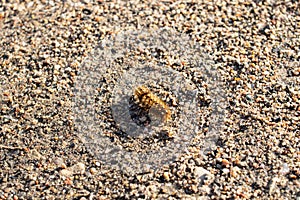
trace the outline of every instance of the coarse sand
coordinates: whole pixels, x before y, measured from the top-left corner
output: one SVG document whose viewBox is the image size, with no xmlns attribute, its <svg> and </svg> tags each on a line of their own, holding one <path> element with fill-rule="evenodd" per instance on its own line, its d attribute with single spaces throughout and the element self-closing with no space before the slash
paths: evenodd
<svg viewBox="0 0 300 200">
<path fill-rule="evenodd" d="M 83 0 L 77 1 L 64 0 L 60 1 L 45 0 L 37 1 L 2 1 L 0 3 L 0 177 L 0 199 L 176 199 L 300 199 L 300 76 L 300 2 L 292 0 L 268 0 L 264 1 L 252 0 L 231 0 L 145 1 L 132 0 L 126 1 Z M 103 40 L 109 41 L 114 35 L 131 30 L 159 30 L 166 27 L 178 33 L 187 35 L 191 41 L 195 41 L 204 53 L 209 55 L 218 71 L 226 98 L 225 116 L 223 123 L 224 127 L 218 131 L 214 147 L 203 155 L 200 146 L 191 145 L 189 152 L 184 152 L 175 160 L 155 170 L 149 170 L 142 173 L 129 174 L 124 171 L 112 168 L 96 156 L 93 148 L 85 145 L 76 127 L 76 119 L 74 115 L 74 104 L 76 81 L 82 74 L 83 63 Z M 118 129 L 112 117 L 109 101 L 118 78 L 115 74 L 125 70 L 122 66 L 130 59 L 153 61 L 158 59 L 152 54 L 147 54 L 146 48 L 127 53 L 121 60 L 115 59 L 117 68 L 112 67 L 106 71 L 105 77 L 97 89 L 99 96 L 97 101 L 103 129 L 109 139 L 122 146 L 125 151 L 136 151 L 132 147 L 146 148 L 152 144 L 151 140 L 143 144 L 134 138 L 127 141 L 122 135 L 112 135 L 108 131 Z M 205 94 L 200 91 L 205 87 L 199 74 L 194 72 L 191 66 L 184 63 L 173 63 L 163 48 L 159 53 L 160 67 L 171 69 L 181 74 L 198 86 L 203 109 L 210 103 Z M 166 93 L 166 103 L 172 104 L 172 91 L 162 91 L 163 87 L 153 85 L 151 89 L 158 95 Z M 207 130 L 204 125 L 209 126 L 209 117 L 202 119 L 205 123 L 198 134 L 203 136 Z M 168 138 L 158 145 L 173 144 Z"/>
</svg>

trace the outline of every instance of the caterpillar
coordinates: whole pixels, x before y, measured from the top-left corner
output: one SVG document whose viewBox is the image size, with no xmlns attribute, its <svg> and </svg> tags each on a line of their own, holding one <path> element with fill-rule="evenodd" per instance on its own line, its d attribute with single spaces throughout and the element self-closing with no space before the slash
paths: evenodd
<svg viewBox="0 0 300 200">
<path fill-rule="evenodd" d="M 147 87 L 143 86 L 139 86 L 135 89 L 134 94 L 134 98 L 136 102 L 137 102 L 139 106 L 148 111 L 153 108 L 154 108 L 164 114 L 163 117 L 163 119 L 165 122 L 170 120 L 171 118 L 171 112 L 169 106 L 162 100 L 157 96 L 150 91 Z"/>
</svg>

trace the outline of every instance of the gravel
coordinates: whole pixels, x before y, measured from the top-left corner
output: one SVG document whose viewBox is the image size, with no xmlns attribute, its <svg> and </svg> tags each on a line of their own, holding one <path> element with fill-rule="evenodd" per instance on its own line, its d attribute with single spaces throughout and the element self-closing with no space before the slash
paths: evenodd
<svg viewBox="0 0 300 200">
<path fill-rule="evenodd" d="M 0 199 L 171 199 L 300 199 L 300 136 L 299 132 L 300 94 L 299 90 L 300 58 L 300 2 L 290 0 L 280 1 L 196 1 L 87 1 L 43 1 L 0 2 L 0 47 L 0 102 Z M 179 33 L 186 34 L 201 46 L 201 50 L 212 57 L 225 86 L 227 106 L 223 129 L 219 131 L 215 147 L 205 154 L 200 153 L 201 146 L 190 146 L 190 152 L 184 153 L 175 161 L 158 169 L 131 175 L 104 164 L 93 155 L 76 132 L 73 109 L 74 101 L 74 86 L 81 71 L 82 63 L 102 40 L 126 30 L 156 29 L 170 27 Z M 166 57 L 164 65 L 183 74 L 190 72 L 191 65 L 171 65 Z M 117 69 L 112 69 L 100 89 L 107 88 L 116 81 L 112 75 Z M 190 75 L 190 79 L 196 84 L 200 76 L 195 73 Z M 133 52 L 137 59 L 144 56 Z M 108 126 L 110 122 L 105 125 L 109 129 L 117 128 Z M 205 134 L 205 127 L 199 134 Z"/>
</svg>

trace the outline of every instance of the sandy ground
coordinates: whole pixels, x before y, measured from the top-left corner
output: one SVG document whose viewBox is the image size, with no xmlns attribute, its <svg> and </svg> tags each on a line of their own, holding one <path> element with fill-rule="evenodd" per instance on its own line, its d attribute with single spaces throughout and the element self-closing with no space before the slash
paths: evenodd
<svg viewBox="0 0 300 200">
<path fill-rule="evenodd" d="M 94 1 L 45 1 L 0 1 L 0 107 L 0 199 L 257 199 L 300 199 L 300 145 L 299 122 L 300 26 L 300 2 L 290 0 L 282 1 L 196 1 Z M 74 120 L 74 90 L 77 80 L 82 74 L 83 64 L 95 47 L 103 40 L 110 41 L 111 36 L 130 30 L 157 30 L 168 27 L 178 33 L 185 34 L 199 45 L 202 51 L 211 57 L 225 87 L 223 91 L 226 95 L 226 105 L 223 123 L 224 127 L 220 129 L 214 147 L 204 155 L 200 153 L 201 146 L 193 146 L 194 151 L 182 154 L 175 161 L 155 170 L 130 175 L 122 170 L 113 169 L 96 156 L 93 148 L 85 145 Z M 121 61 L 117 60 L 106 73 L 105 77 L 98 89 L 99 116 L 105 122 L 101 130 L 105 133 L 113 131 L 106 136 L 118 145 L 140 145 L 134 138 L 127 141 L 119 135 L 110 135 L 118 128 L 112 117 L 109 105 L 112 88 L 119 79 L 115 74 L 125 70 Z M 196 68 L 191 65 L 171 63 L 169 57 L 163 53 L 159 60 L 151 54 L 132 52 L 135 56 L 124 55 L 121 59 L 127 60 L 145 57 L 144 62 L 161 62 L 160 67 L 166 67 L 178 72 L 197 85 L 201 82 L 199 73 L 189 73 Z M 205 135 L 207 129 L 202 128 L 197 135 Z M 202 101 L 208 104 L 204 94 Z M 151 146 L 151 141 L 144 146 Z M 209 117 L 203 120 L 210 121 Z"/>
</svg>

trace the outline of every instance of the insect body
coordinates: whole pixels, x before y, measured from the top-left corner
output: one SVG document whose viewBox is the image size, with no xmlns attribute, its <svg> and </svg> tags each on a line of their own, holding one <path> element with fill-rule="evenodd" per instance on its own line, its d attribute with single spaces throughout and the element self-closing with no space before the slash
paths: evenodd
<svg viewBox="0 0 300 200">
<path fill-rule="evenodd" d="M 169 121 L 171 118 L 171 112 L 169 106 L 162 100 L 151 92 L 147 87 L 143 86 L 140 86 L 136 88 L 134 92 L 134 97 L 135 101 L 139 104 L 139 106 L 148 111 L 149 111 L 154 114 L 156 113 L 161 115 L 162 113 L 163 115 L 163 121 Z"/>
</svg>

